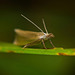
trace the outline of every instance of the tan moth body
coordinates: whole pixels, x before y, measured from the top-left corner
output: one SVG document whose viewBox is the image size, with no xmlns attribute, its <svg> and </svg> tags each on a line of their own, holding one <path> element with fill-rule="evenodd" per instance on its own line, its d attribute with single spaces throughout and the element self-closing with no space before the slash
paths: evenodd
<svg viewBox="0 0 75 75">
<path fill-rule="evenodd" d="M 46 32 L 45 34 L 41 28 L 40 28 L 33 22 L 23 15 L 20 15 L 26 19 L 39 29 L 41 32 L 36 32 L 30 31 L 26 31 L 19 29 L 15 29 L 16 35 L 16 39 L 15 37 L 14 44 L 17 45 L 21 45 L 19 46 L 25 45 L 24 48 L 30 46 L 35 45 L 41 42 L 43 43 L 44 47 L 45 49 L 46 47 L 44 41 L 49 39 L 49 40 L 53 47 L 55 46 L 53 44 L 50 39 L 51 38 L 55 36 L 51 33 L 48 33 L 47 29 L 46 28 L 44 20 L 43 21 L 44 27 L 46 31 Z"/>
</svg>

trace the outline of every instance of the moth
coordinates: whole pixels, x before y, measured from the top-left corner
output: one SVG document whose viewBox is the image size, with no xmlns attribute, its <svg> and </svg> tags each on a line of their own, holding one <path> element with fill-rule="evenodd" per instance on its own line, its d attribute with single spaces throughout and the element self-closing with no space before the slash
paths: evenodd
<svg viewBox="0 0 75 75">
<path fill-rule="evenodd" d="M 31 23 L 37 28 L 42 32 L 40 32 L 26 31 L 19 29 L 15 29 L 16 35 L 14 42 L 15 45 L 17 45 L 23 46 L 24 45 L 23 49 L 24 48 L 35 45 L 41 42 L 42 42 L 45 49 L 47 49 L 44 42 L 45 40 L 49 40 L 52 46 L 55 47 L 52 42 L 51 39 L 52 38 L 55 36 L 51 33 L 48 33 L 47 28 L 46 30 L 46 26 L 43 18 L 42 20 L 46 33 L 36 24 L 32 21 L 23 15 L 22 14 L 20 15 Z"/>
</svg>

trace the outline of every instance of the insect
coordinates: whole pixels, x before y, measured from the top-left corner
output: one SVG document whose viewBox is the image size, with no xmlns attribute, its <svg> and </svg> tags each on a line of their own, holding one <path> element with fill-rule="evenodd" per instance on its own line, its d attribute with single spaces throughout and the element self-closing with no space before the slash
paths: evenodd
<svg viewBox="0 0 75 75">
<path fill-rule="evenodd" d="M 21 13 L 21 16 L 30 22 L 37 28 L 42 32 L 40 32 L 26 31 L 18 29 L 15 29 L 16 35 L 16 39 L 15 37 L 14 44 L 17 45 L 24 45 L 24 47 L 22 48 L 24 48 L 35 45 L 41 42 L 42 42 L 45 49 L 47 49 L 44 42 L 45 40 L 49 40 L 52 46 L 55 47 L 52 42 L 51 39 L 51 38 L 55 36 L 51 33 L 48 33 L 47 28 L 46 30 L 46 26 L 44 20 L 45 19 L 42 19 L 43 23 L 46 33 L 37 25 L 32 21 L 23 15 Z"/>
</svg>

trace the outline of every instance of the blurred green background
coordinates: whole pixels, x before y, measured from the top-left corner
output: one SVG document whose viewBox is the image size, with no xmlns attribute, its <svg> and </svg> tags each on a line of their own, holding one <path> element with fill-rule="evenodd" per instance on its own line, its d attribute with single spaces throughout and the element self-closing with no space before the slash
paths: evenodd
<svg viewBox="0 0 75 75">
<path fill-rule="evenodd" d="M 48 31 L 49 32 L 53 33 L 55 36 L 56 37 L 52 39 L 53 42 L 56 47 L 71 48 L 75 48 L 75 1 L 61 0 L 0 0 L 0 42 L 7 42 L 12 43 L 15 37 L 14 29 L 17 28 L 25 30 L 36 31 L 40 32 L 39 31 L 39 30 L 26 20 L 19 14 L 21 14 L 25 15 L 27 17 L 37 24 L 40 28 L 44 30 L 42 22 L 42 18 L 44 18 Z M 53 75 L 64 74 L 62 73 L 66 74 L 64 75 L 73 73 L 75 65 L 74 67 L 75 60 L 74 62 L 74 59 L 75 57 L 57 56 L 53 56 L 29 55 L 23 54 L 25 55 L 19 54 L 8 54 L 0 53 L 0 75 L 6 75 L 4 74 L 11 75 L 17 74 L 36 75 L 49 74 Z M 46 45 L 48 44 L 47 42 Z"/>
<path fill-rule="evenodd" d="M 37 0 L 17 0 L 19 1 L 15 0 L 2 0 L 0 3 L 0 41 L 6 42 L 10 42 L 12 43 L 14 39 L 15 34 L 14 31 L 15 28 L 24 29 L 22 30 L 38 31 L 39 33 L 39 30 L 34 26 L 22 17 L 21 16 L 20 14 L 22 14 L 29 18 L 30 19 L 37 24 L 40 28 L 44 30 L 42 22 L 42 18 L 46 19 L 45 20 L 48 31 L 48 32 L 52 32 L 55 36 L 56 37 L 52 39 L 52 40 L 56 47 L 70 48 L 74 48 L 75 47 L 74 42 L 75 44 L 75 30 L 74 32 L 75 24 L 75 8 L 74 10 L 75 6 L 74 1 L 57 1 L 53 0 L 55 1 Z"/>
</svg>

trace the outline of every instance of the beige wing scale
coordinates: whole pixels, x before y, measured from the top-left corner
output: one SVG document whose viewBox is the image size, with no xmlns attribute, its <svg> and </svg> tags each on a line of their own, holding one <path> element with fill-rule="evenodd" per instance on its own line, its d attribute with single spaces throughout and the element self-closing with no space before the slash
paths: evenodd
<svg viewBox="0 0 75 75">
<path fill-rule="evenodd" d="M 14 42 L 15 45 L 25 45 L 31 43 L 29 44 L 36 42 L 37 42 L 38 39 L 40 42 L 40 36 L 45 35 L 41 32 L 36 32 L 28 31 L 24 31 L 19 29 L 15 29 L 16 35 Z"/>
</svg>

